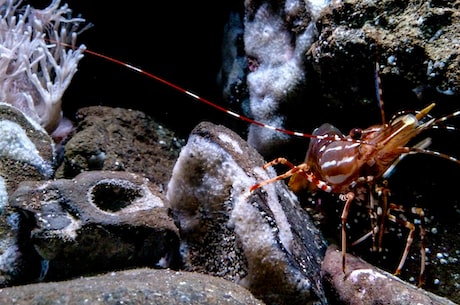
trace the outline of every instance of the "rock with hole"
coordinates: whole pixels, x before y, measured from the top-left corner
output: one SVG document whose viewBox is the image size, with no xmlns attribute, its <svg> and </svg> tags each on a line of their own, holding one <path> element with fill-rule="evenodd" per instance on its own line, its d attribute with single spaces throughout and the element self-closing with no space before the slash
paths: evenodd
<svg viewBox="0 0 460 305">
<path fill-rule="evenodd" d="M 45 280 L 58 280 L 80 275 L 139 266 L 158 267 L 174 267 L 177 262 L 179 241 L 178 230 L 169 216 L 162 199 L 157 195 L 158 191 L 148 180 L 138 175 L 126 172 L 93 171 L 82 173 L 73 179 L 59 179 L 54 181 L 21 183 L 10 199 L 10 205 L 18 208 L 29 222 L 28 226 L 33 228 L 30 233 L 30 241 L 43 259 L 43 271 Z"/>
</svg>

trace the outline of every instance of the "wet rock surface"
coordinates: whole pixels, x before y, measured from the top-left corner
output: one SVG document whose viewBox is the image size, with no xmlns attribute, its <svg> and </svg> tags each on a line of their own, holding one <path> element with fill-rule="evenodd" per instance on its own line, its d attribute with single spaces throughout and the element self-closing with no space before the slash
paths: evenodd
<svg viewBox="0 0 460 305">
<path fill-rule="evenodd" d="M 10 197 L 11 208 L 23 216 L 21 229 L 24 245 L 35 246 L 29 250 L 35 255 L 33 260 L 28 260 L 33 275 L 21 278 L 23 284 L 36 280 L 64 280 L 77 276 L 143 266 L 158 268 L 171 267 L 177 270 L 185 270 L 225 279 L 243 286 L 255 296 L 267 304 L 318 302 L 332 303 L 338 298 L 345 299 L 349 292 L 342 290 L 343 282 L 326 282 L 329 289 L 336 292 L 332 294 L 324 292 L 320 270 L 326 246 L 324 239 L 296 198 L 282 182 L 271 184 L 249 194 L 249 187 L 275 174 L 272 169 L 263 170 L 264 159 L 237 135 L 227 128 L 209 123 L 202 123 L 196 127 L 181 152 L 174 169 L 169 169 L 172 177 L 166 197 L 161 187 L 139 174 L 120 171 L 89 171 L 81 173 L 72 179 L 23 182 Z M 117 283 L 123 282 L 124 276 L 114 273 Z M 101 284 L 102 289 L 112 297 L 109 287 Z M 208 297 L 223 297 L 209 292 Z M 27 293 L 28 286 L 24 286 L 20 291 Z M 59 284 L 50 283 L 50 288 Z"/>
<path fill-rule="evenodd" d="M 402 108 L 412 108 L 416 105 L 425 105 L 433 101 L 451 108 L 455 100 L 460 94 L 459 67 L 458 63 L 460 59 L 459 44 L 460 39 L 459 22 L 460 15 L 457 1 L 431 1 L 427 2 L 411 1 L 398 2 L 390 1 L 373 1 L 347 0 L 345 1 L 334 1 L 322 11 L 317 21 L 318 37 L 307 55 L 309 63 L 318 74 L 320 86 L 325 105 L 340 112 L 338 115 L 346 114 L 350 121 L 368 125 L 379 122 L 375 89 L 375 65 L 378 63 L 387 115 L 390 116 Z M 333 111 L 329 111 L 328 119 L 336 117 Z M 365 114 L 376 113 L 374 117 Z M 336 109 L 336 105 L 344 110 Z"/>
<path fill-rule="evenodd" d="M 236 134 L 225 127 L 204 122 L 198 125 L 192 132 L 176 163 L 168 188 L 167 197 L 173 213 L 178 222 L 181 236 L 181 248 L 186 270 L 202 272 L 225 278 L 241 284 L 252 292 L 257 297 L 269 304 L 287 303 L 292 304 L 302 304 L 316 300 L 326 303 L 319 274 L 320 267 L 326 244 L 320 233 L 313 224 L 308 214 L 300 206 L 296 198 L 283 183 L 275 183 L 251 193 L 249 191 L 250 187 L 258 182 L 269 178 L 268 172 L 261 169 L 264 162 L 261 156 Z"/>
<path fill-rule="evenodd" d="M 31 223 L 27 226 L 33 228 L 30 234 L 30 241 L 42 258 L 45 264 L 42 276 L 43 280 L 61 280 L 81 275 L 139 266 L 162 267 L 178 267 L 178 248 L 179 238 L 177 230 L 162 201 L 148 180 L 132 173 L 125 172 L 89 171 L 80 174 L 73 179 L 61 179 L 43 182 L 22 182 L 10 198 L 10 206 L 17 208 L 26 216 L 24 221 Z"/>
<path fill-rule="evenodd" d="M 40 259 L 31 245 L 27 241 L 27 235 L 22 234 L 19 229 L 20 216 L 8 203 L 9 196 L 16 188 L 20 182 L 28 180 L 44 180 L 52 177 L 55 165 L 55 147 L 51 138 L 42 127 L 26 116 L 14 107 L 8 104 L 0 103 L 0 286 L 11 285 L 23 281 L 35 279 L 41 268 L 37 266 Z"/>
<path fill-rule="evenodd" d="M 141 174 L 148 178 L 153 182 L 164 188 L 169 180 L 170 171 L 177 157 L 179 149 L 183 144 L 180 139 L 176 138 L 172 131 L 161 126 L 144 113 L 136 110 L 98 106 L 92 106 L 80 109 L 76 115 L 76 132 L 66 144 L 63 159 L 63 165 L 57 172 L 57 177 L 72 178 L 82 171 L 95 170 L 103 170 L 126 171 Z"/>
<path fill-rule="evenodd" d="M 263 305 L 263 302 L 256 299 L 243 287 L 222 279 L 197 273 L 178 272 L 170 270 L 137 269 L 125 271 L 114 272 L 103 275 L 53 283 L 44 283 L 0 289 L 0 303 L 5 304 L 27 305 L 32 304 L 67 304 L 71 305 L 90 304 L 131 304 L 135 305 L 150 304 L 194 304 Z"/>
<path fill-rule="evenodd" d="M 55 155 L 55 146 L 53 140 L 42 127 L 24 115 L 16 108 L 8 104 L 0 103 L 0 175 L 2 176 L 7 192 L 12 192 L 20 181 L 29 180 L 37 180 L 48 179 L 53 176 L 53 168 L 56 164 Z"/>
<path fill-rule="evenodd" d="M 346 255 L 347 267 L 345 275 L 342 270 L 342 252 L 338 250 L 335 245 L 331 245 L 328 249 L 322 267 L 322 275 L 327 292 L 330 296 L 330 304 L 395 304 L 403 305 L 418 304 L 440 304 L 451 305 L 456 304 L 451 301 L 433 294 L 409 284 L 390 274 L 375 267 L 356 257 L 349 254 Z"/>
<path fill-rule="evenodd" d="M 85 171 L 70 179 L 58 179 L 43 181 L 23 181 L 9 198 L 9 206 L 17 211 L 21 218 L 19 229 L 24 235 L 25 244 L 33 247 L 38 258 L 34 262 L 34 277 L 25 283 L 35 280 L 44 281 L 63 280 L 113 270 L 143 266 L 184 269 L 224 278 L 240 284 L 257 296 L 271 302 L 302 303 L 309 300 L 319 300 L 325 304 L 319 274 L 321 259 L 325 249 L 325 243 L 319 232 L 311 223 L 307 214 L 283 184 L 270 186 L 268 193 L 262 190 L 250 196 L 249 187 L 258 181 L 268 178 L 267 173 L 260 169 L 264 159 L 238 136 L 226 128 L 207 123 L 197 126 L 190 140 L 192 148 L 184 149 L 182 160 L 174 171 L 175 178 L 171 180 L 168 198 L 164 197 L 161 187 L 139 174 L 121 171 Z M 187 215 L 190 211 L 188 194 L 207 192 L 197 209 L 204 209 L 204 222 L 193 225 Z M 173 222 L 167 210 L 168 206 L 173 208 L 178 229 Z M 201 148 L 195 146 L 195 137 L 207 139 Z M 191 153 L 202 157 L 190 162 L 186 159 Z M 179 257 L 179 238 L 181 242 L 182 257 Z M 209 174 L 202 171 L 205 164 Z M 201 234 L 204 238 L 193 240 Z M 175 199 L 171 205 L 168 200 Z"/>
</svg>

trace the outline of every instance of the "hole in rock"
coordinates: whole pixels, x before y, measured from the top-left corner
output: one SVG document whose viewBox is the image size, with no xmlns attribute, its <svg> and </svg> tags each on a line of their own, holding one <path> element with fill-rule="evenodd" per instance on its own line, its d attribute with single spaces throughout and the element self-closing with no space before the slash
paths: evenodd
<svg viewBox="0 0 460 305">
<path fill-rule="evenodd" d="M 98 206 L 101 210 L 112 212 L 116 212 L 132 204 L 135 199 L 142 197 L 142 193 L 140 188 L 133 184 L 126 181 L 102 181 L 95 185 L 92 190 L 91 193 L 94 204 Z"/>
</svg>

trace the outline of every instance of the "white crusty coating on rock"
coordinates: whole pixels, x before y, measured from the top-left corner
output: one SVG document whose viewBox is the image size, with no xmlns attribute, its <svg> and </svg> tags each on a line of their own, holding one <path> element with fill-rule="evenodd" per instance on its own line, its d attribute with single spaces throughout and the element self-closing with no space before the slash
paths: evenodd
<svg viewBox="0 0 460 305">
<path fill-rule="evenodd" d="M 40 156 L 39 152 L 33 142 L 28 137 L 26 133 L 21 126 L 14 122 L 7 120 L 2 120 L 0 123 L 0 155 L 31 165 L 37 168 L 39 172 L 46 176 L 52 176 L 53 172 L 52 166 Z"/>
</svg>

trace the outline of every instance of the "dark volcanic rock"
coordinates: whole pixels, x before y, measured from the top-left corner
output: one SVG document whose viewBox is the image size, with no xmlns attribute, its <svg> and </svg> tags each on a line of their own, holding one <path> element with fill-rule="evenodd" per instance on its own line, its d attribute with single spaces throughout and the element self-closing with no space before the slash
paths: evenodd
<svg viewBox="0 0 460 305">
<path fill-rule="evenodd" d="M 454 305 L 452 301 L 435 295 L 409 284 L 390 274 L 377 268 L 354 256 L 347 254 L 347 271 L 345 275 L 342 270 L 342 252 L 338 251 L 336 246 L 330 246 L 327 251 L 322 268 L 322 274 L 324 281 L 330 295 L 331 304 L 351 304 L 355 305 L 378 304 L 406 305 L 419 304 Z"/>
<path fill-rule="evenodd" d="M 296 198 L 282 182 L 270 184 L 252 193 L 248 192 L 251 186 L 274 175 L 274 170 L 265 171 L 261 167 L 264 163 L 261 156 L 236 134 L 224 127 L 205 122 L 198 125 L 191 134 L 186 145 L 182 150 L 173 172 L 167 194 L 173 213 L 179 224 L 182 239 L 181 247 L 186 269 L 216 275 L 238 283 L 249 289 L 254 295 L 269 304 L 302 304 L 314 300 L 326 303 L 319 275 L 321 262 L 326 247 L 325 242 L 320 233 L 314 226 L 309 216 L 300 206 Z"/>
<path fill-rule="evenodd" d="M 71 178 L 83 171 L 92 170 L 103 170 L 126 171 L 141 174 L 157 184 L 164 187 L 170 178 L 170 173 L 183 141 L 175 137 L 174 133 L 158 124 L 143 112 L 127 109 L 95 106 L 80 109 L 77 114 L 77 131 L 65 145 L 64 164 L 56 176 L 60 177 Z"/>
<path fill-rule="evenodd" d="M 28 180 L 39 180 L 48 179 L 52 177 L 54 173 L 55 159 L 55 149 L 54 142 L 42 127 L 27 117 L 14 107 L 8 104 L 0 103 L 0 175 L 3 179 L 8 192 L 12 192 L 21 181 Z"/>
<path fill-rule="evenodd" d="M 135 269 L 127 271 L 114 272 L 103 275 L 53 283 L 43 283 L 0 289 L 0 304 L 7 304 L 25 305 L 34 304 L 48 304 L 53 305 L 64 304 L 73 305 L 94 304 L 126 304 L 137 305 L 152 304 L 165 305 L 169 304 L 212 305 L 263 305 L 263 302 L 256 299 L 244 288 L 223 279 L 195 273 L 179 272 L 168 270 Z"/>
<path fill-rule="evenodd" d="M 47 272 L 45 280 L 65 279 L 79 275 L 139 266 L 162 267 L 177 267 L 179 239 L 178 231 L 152 184 L 145 177 L 125 172 L 92 171 L 83 173 L 72 179 L 62 179 L 45 182 L 23 182 L 10 198 L 10 205 L 19 209 L 24 213 L 31 224 L 30 241 L 46 263 L 43 272 Z"/>
<path fill-rule="evenodd" d="M 379 68 L 379 74 L 382 80 L 385 108 L 389 117 L 398 110 L 413 107 L 414 103 L 423 106 L 434 101 L 440 104 L 454 102 L 460 94 L 460 72 L 459 68 L 460 54 L 460 13 L 457 1 L 438 1 L 422 2 L 414 0 L 397 2 L 390 0 L 379 1 L 348 0 L 344 1 L 334 1 L 322 11 L 317 22 L 319 34 L 318 40 L 314 43 L 308 54 L 309 62 L 318 72 L 320 88 L 329 107 L 328 118 L 333 117 L 338 120 L 345 115 L 350 122 L 361 122 L 367 125 L 378 122 L 378 110 L 376 103 L 375 67 L 377 61 Z M 333 108 L 340 112 L 335 114 Z"/>
<path fill-rule="evenodd" d="M 31 119 L 27 117 L 14 107 L 8 104 L 0 103 L 0 286 L 22 283 L 35 280 L 41 270 L 37 266 L 39 259 L 31 245 L 23 242 L 28 236 L 23 236 L 19 230 L 20 220 L 20 215 L 8 205 L 8 198 L 20 182 L 27 180 L 45 180 L 50 178 L 54 175 L 55 159 L 55 147 L 52 139 L 41 126 Z"/>
</svg>

